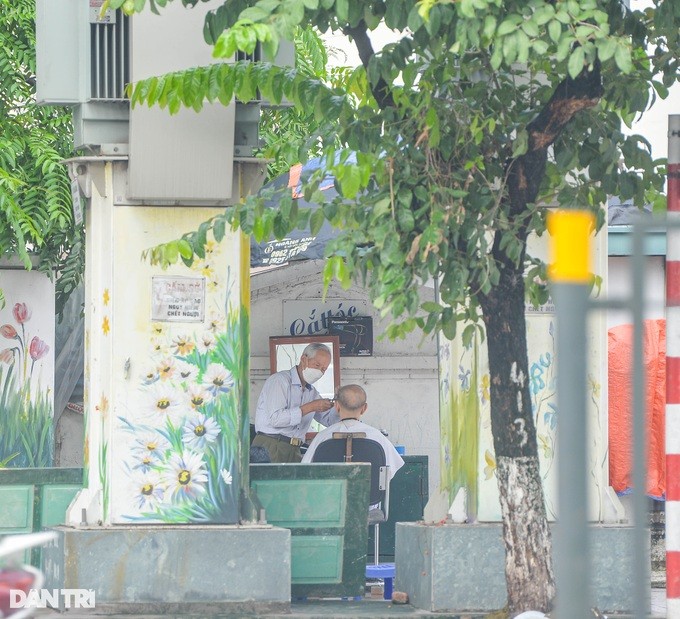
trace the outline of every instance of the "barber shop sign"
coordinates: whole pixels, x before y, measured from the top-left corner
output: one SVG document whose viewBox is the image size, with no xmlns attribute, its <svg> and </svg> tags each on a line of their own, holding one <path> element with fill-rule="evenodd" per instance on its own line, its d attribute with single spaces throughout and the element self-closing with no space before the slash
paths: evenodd
<svg viewBox="0 0 680 619">
<path fill-rule="evenodd" d="M 369 314 L 368 302 L 364 300 L 330 299 L 307 299 L 305 300 L 297 300 L 283 301 L 283 318 L 284 334 L 292 336 L 304 336 L 323 335 L 328 333 L 329 317 L 351 317 Z"/>
</svg>

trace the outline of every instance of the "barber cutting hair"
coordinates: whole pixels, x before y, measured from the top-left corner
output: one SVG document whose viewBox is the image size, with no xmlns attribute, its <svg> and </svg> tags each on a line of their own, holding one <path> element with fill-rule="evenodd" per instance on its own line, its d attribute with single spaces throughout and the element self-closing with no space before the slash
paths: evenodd
<svg viewBox="0 0 680 619">
<path fill-rule="evenodd" d="M 331 362 L 331 352 L 326 345 L 319 343 L 311 343 L 304 349 L 297 366 L 271 375 L 265 382 L 257 402 L 255 425 L 256 435 L 251 445 L 264 447 L 268 451 L 272 463 L 300 462 L 302 458 L 300 448 L 313 419 L 326 426 L 339 422 L 339 416 L 333 405 L 333 401 L 322 397 L 313 386 L 324 374 Z"/>
</svg>

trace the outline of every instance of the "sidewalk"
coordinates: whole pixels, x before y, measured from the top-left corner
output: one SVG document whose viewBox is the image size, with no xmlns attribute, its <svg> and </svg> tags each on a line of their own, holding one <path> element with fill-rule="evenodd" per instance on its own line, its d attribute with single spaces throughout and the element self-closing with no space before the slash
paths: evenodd
<svg viewBox="0 0 680 619">
<path fill-rule="evenodd" d="M 343 619 L 352 618 L 361 619 L 365 618 L 380 619 L 403 619 L 407 617 L 427 617 L 431 619 L 485 619 L 488 613 L 440 613 L 421 610 L 408 605 L 397 605 L 385 600 L 368 598 L 358 601 L 329 600 L 301 602 L 292 602 L 290 614 L 283 613 L 263 614 L 217 614 L 209 616 L 203 615 L 178 615 L 174 614 L 134 616 L 134 619 L 252 619 L 259 617 L 270 619 Z M 131 619 L 133 615 L 110 615 L 98 613 L 96 609 L 92 610 L 72 610 L 62 613 L 49 609 L 41 609 L 35 615 L 35 619 L 92 619 L 98 617 L 106 617 L 110 619 Z M 666 619 L 666 589 L 651 589 L 651 613 L 648 619 Z M 608 619 L 630 619 L 630 615 L 616 614 L 607 614 Z"/>
</svg>

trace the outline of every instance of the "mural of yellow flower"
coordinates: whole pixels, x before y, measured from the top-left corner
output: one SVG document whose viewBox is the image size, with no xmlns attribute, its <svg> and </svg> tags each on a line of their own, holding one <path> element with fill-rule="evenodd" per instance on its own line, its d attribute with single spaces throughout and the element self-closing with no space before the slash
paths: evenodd
<svg viewBox="0 0 680 619">
<path fill-rule="evenodd" d="M 490 381 L 489 374 L 483 374 L 481 381 L 481 393 L 483 402 L 487 402 L 490 401 Z"/>
<path fill-rule="evenodd" d="M 485 459 L 486 465 L 484 469 L 485 480 L 490 480 L 496 472 L 496 463 L 495 458 L 488 449 L 485 452 Z"/>
<path fill-rule="evenodd" d="M 195 343 L 186 335 L 179 335 L 173 339 L 173 343 L 175 348 L 175 353 L 180 355 L 185 356 L 191 353 L 195 347 Z"/>
<path fill-rule="evenodd" d="M 95 410 L 97 410 L 101 415 L 102 420 L 106 419 L 109 411 L 109 402 L 107 397 L 102 393 L 99 403 L 95 406 Z"/>
<path fill-rule="evenodd" d="M 553 457 L 553 450 L 551 446 L 547 436 L 538 433 L 539 444 L 543 451 L 544 456 L 547 460 Z"/>
<path fill-rule="evenodd" d="M 601 385 L 595 380 L 590 373 L 588 376 L 588 382 L 590 387 L 592 391 L 592 395 L 595 399 L 599 398 Z"/>
<path fill-rule="evenodd" d="M 173 377 L 175 370 L 175 360 L 171 356 L 166 358 L 162 359 L 156 369 L 160 378 L 163 380 L 166 380 Z"/>
<path fill-rule="evenodd" d="M 160 354 L 167 354 L 167 351 L 164 342 L 157 339 L 152 339 L 150 343 L 152 348 L 152 352 Z"/>
<path fill-rule="evenodd" d="M 103 317 L 102 326 L 102 331 L 104 335 L 108 335 L 110 331 L 110 324 L 108 316 Z"/>
<path fill-rule="evenodd" d="M 105 289 L 103 293 L 103 304 L 106 306 L 108 306 L 110 301 L 110 293 L 108 289 Z"/>
</svg>

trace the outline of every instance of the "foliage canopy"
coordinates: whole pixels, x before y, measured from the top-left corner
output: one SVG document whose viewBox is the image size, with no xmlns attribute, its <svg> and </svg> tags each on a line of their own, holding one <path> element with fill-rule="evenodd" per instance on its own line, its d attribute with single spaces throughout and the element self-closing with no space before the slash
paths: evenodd
<svg viewBox="0 0 680 619">
<path fill-rule="evenodd" d="M 663 161 L 653 161 L 647 140 L 621 131 L 622 121 L 628 125 L 677 79 L 680 6 L 667 0 L 644 12 L 626 9 L 619 0 L 507 1 L 496 0 L 428 1 L 272 0 L 234 0 L 209 13 L 203 36 L 214 45 L 216 57 L 231 58 L 237 49 L 250 53 L 258 43 L 271 53 L 301 25 L 342 31 L 356 43 L 364 65 L 353 72 L 342 88 L 298 71 L 265 63 L 218 64 L 147 80 L 135 85 L 131 102 L 167 106 L 173 113 L 183 106 L 200 109 L 204 101 L 252 100 L 257 90 L 277 104 L 285 97 L 300 109 L 313 111 L 317 131 L 344 200 L 328 204 L 311 219 L 312 230 L 320 228 L 324 216 L 346 232 L 332 245 L 325 275 L 348 283 L 352 273 L 368 279 L 375 304 L 401 323 L 392 327 L 391 335 L 400 335 L 418 325 L 429 331 L 440 327 L 451 338 L 459 321 L 477 318 L 477 294 L 487 294 L 498 281 L 501 266 L 493 247 L 514 265 L 527 261 L 530 298 L 537 302 L 544 300 L 544 265 L 524 252 L 526 233 L 545 231 L 545 204 L 593 209 L 603 222 L 601 206 L 611 194 L 638 204 L 661 203 Z M 219 234 L 225 223 L 235 223 L 261 240 L 309 223 L 310 212 L 300 212 L 285 195 L 277 212 L 267 211 L 253 197 L 211 223 Z M 535 196 L 521 204 L 510 197 L 509 183 L 519 161 L 529 162 L 536 153 L 548 151 L 543 169 L 534 171 Z M 418 283 L 440 275 L 441 304 L 427 304 L 425 318 L 414 316 L 419 308 Z M 375 54 L 368 34 L 382 22 L 403 36 Z M 181 255 L 200 252 L 202 231 L 180 240 Z M 175 253 L 160 246 L 152 255 L 162 262 Z M 537 127 L 542 112 L 563 116 Z M 311 182 L 306 190 L 310 197 L 324 201 Z M 553 97 L 560 85 L 568 92 L 562 103 Z M 140 0 L 125 6 L 139 10 L 145 3 Z M 154 0 L 151 8 L 163 7 L 167 0 Z M 347 164 L 349 151 L 359 155 Z"/>
<path fill-rule="evenodd" d="M 70 109 L 38 106 L 35 97 L 35 2 L 31 0 L 0 0 L 2 19 L 0 26 L 0 256 L 19 256 L 27 270 L 31 268 L 31 255 L 39 256 L 39 269 L 52 276 L 55 269 L 60 274 L 57 283 L 57 307 L 61 308 L 65 300 L 80 280 L 82 273 L 84 248 L 80 232 L 73 223 L 70 183 L 66 167 L 60 162 L 73 151 Z"/>
</svg>

